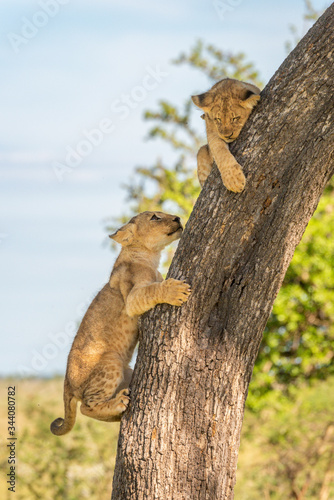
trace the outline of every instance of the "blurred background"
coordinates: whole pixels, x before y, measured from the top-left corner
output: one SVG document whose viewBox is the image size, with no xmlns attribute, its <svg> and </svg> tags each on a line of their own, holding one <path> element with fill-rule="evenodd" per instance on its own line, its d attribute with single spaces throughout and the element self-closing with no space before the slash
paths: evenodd
<svg viewBox="0 0 334 500">
<path fill-rule="evenodd" d="M 20 404 L 18 411 L 21 445 L 19 498 L 109 498 L 118 427 L 79 418 L 73 435 L 60 439 L 48 434 L 49 422 L 62 414 L 62 381 L 67 355 L 78 324 L 92 299 L 107 280 L 118 250 L 111 248 L 106 235 L 135 213 L 151 208 L 176 212 L 186 221 L 200 190 L 196 176 L 196 152 L 205 139 L 204 121 L 189 100 L 190 95 L 209 89 L 215 81 L 227 76 L 252 82 L 263 88 L 291 50 L 330 3 L 323 0 L 267 2 L 260 0 L 171 1 L 167 4 L 146 0 L 141 2 L 109 0 L 16 0 L 0 2 L 1 57 L 2 67 L 0 83 L 1 117 L 0 168 L 2 217 L 0 222 L 2 347 L 0 369 L 3 390 L 15 383 Z M 333 403 L 334 277 L 334 204 L 333 183 L 328 186 L 296 252 L 266 329 L 249 393 L 240 458 L 236 498 L 248 500 L 263 498 L 334 499 Z M 1 422 L 6 433 L 6 394 L 1 402 Z M 105 449 L 106 433 L 110 436 L 110 448 Z M 8 498 L 5 483 L 1 498 Z M 170 253 L 163 257 L 167 266 Z"/>
</svg>

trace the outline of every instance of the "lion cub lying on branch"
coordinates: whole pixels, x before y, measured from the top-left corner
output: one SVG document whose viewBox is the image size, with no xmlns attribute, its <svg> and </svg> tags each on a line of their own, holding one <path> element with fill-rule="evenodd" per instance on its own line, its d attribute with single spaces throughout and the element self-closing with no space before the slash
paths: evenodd
<svg viewBox="0 0 334 500">
<path fill-rule="evenodd" d="M 183 229 L 179 217 L 158 212 L 144 212 L 134 217 L 110 237 L 122 245 L 122 249 L 116 261 L 109 280 L 95 298 L 85 314 L 69 354 L 64 385 L 64 398 L 65 418 L 59 418 L 51 423 L 51 432 L 56 435 L 62 435 L 70 431 L 75 423 L 77 402 L 81 400 L 81 413 L 96 419 L 109 422 L 119 420 L 129 403 L 128 388 L 133 371 L 128 366 L 138 339 L 138 316 L 160 303 L 165 303 L 180 306 L 186 301 L 190 293 L 189 285 L 182 281 L 171 279 L 164 280 L 158 270 L 161 250 L 167 245 L 180 237 Z"/>
<path fill-rule="evenodd" d="M 235 192 L 240 192 L 244 189 L 246 180 L 241 168 L 229 150 L 228 143 L 233 142 L 239 135 L 251 112 L 260 99 L 260 89 L 251 84 L 232 79 L 226 78 L 215 84 L 208 92 L 192 97 L 193 103 L 205 112 L 201 118 L 205 119 L 208 144 L 200 148 L 197 157 L 199 181 L 202 187 L 211 170 L 214 160 L 220 172 L 223 183 L 228 190 Z"/>
</svg>

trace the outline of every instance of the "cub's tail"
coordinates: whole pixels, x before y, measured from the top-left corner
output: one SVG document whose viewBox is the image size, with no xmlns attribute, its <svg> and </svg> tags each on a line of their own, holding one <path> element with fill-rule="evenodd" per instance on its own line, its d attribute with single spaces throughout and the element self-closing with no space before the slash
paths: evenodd
<svg viewBox="0 0 334 500">
<path fill-rule="evenodd" d="M 69 432 L 73 427 L 75 423 L 76 418 L 77 400 L 72 393 L 70 389 L 69 385 L 65 379 L 64 388 L 64 410 L 65 414 L 64 418 L 58 418 L 53 421 L 50 426 L 50 429 L 53 434 L 58 436 L 63 435 Z"/>
</svg>

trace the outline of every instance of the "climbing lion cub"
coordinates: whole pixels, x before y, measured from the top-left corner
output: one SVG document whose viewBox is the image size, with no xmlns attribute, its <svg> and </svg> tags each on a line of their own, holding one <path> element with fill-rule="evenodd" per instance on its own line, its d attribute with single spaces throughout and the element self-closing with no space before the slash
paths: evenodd
<svg viewBox="0 0 334 500">
<path fill-rule="evenodd" d="M 246 180 L 241 168 L 229 150 L 228 143 L 233 142 L 239 135 L 251 112 L 260 99 L 260 89 L 251 84 L 232 79 L 226 78 L 215 84 L 208 92 L 191 97 L 194 104 L 204 111 L 202 118 L 205 118 L 208 144 L 200 148 L 197 157 L 199 181 L 202 187 L 210 172 L 214 160 L 221 174 L 222 180 L 227 189 L 234 192 L 241 192 L 244 188 Z"/>
<path fill-rule="evenodd" d="M 187 300 L 190 293 L 189 285 L 182 281 L 171 279 L 164 280 L 157 270 L 162 249 L 171 242 L 180 238 L 183 229 L 179 217 L 159 212 L 144 212 L 134 217 L 110 237 L 123 246 L 115 263 L 109 281 L 98 294 L 89 307 L 82 321 L 69 354 L 64 385 L 64 399 L 65 417 L 56 419 L 51 425 L 51 432 L 56 435 L 62 435 L 70 431 L 75 423 L 77 402 L 81 401 L 81 413 L 96 419 L 109 422 L 119 420 L 129 403 L 128 388 L 132 373 L 128 365 L 138 339 L 138 316 L 160 303 L 165 303 L 180 306 Z"/>
</svg>

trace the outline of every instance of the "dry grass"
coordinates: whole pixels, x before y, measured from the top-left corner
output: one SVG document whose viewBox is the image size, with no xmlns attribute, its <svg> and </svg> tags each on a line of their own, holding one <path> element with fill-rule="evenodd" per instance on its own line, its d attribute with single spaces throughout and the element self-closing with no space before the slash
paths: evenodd
<svg viewBox="0 0 334 500">
<path fill-rule="evenodd" d="M 5 500 L 75 500 L 88 498 L 92 500 L 110 500 L 111 487 L 116 453 L 119 425 L 115 423 L 110 424 L 96 421 L 83 416 L 78 412 L 76 425 L 69 435 L 58 437 L 51 434 L 49 427 L 52 420 L 63 415 L 62 392 L 63 378 L 55 378 L 50 380 L 33 379 L 13 380 L 0 378 L 0 419 L 1 441 L 0 459 L 1 469 L 7 474 L 9 470 L 7 442 L 7 387 L 12 384 L 16 386 L 17 476 L 15 496 L 7 490 L 6 482 L 2 481 L 0 487 L 0 499 Z M 333 422 L 332 411 L 334 404 L 334 377 L 327 381 L 301 391 L 294 403 L 285 403 L 276 411 L 268 404 L 268 408 L 262 416 L 246 412 L 240 449 L 235 500 L 280 500 L 293 497 L 292 489 L 301 489 L 309 481 L 302 500 L 319 500 L 320 491 L 328 491 L 328 495 L 321 496 L 322 500 L 334 499 L 334 477 L 329 466 L 334 459 L 334 433 L 324 440 L 324 429 Z M 291 470 L 295 475 L 292 482 Z M 318 449 L 322 452 L 317 457 Z"/>
</svg>

